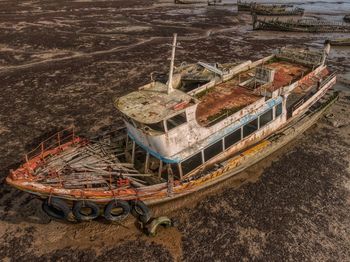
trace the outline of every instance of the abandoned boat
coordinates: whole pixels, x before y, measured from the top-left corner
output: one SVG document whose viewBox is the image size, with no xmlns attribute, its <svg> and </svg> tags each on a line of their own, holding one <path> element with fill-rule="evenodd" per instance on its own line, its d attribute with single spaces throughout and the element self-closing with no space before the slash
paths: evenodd
<svg viewBox="0 0 350 262">
<path fill-rule="evenodd" d="M 350 38 L 336 38 L 338 39 L 329 40 L 329 43 L 333 46 L 350 46 Z"/>
<path fill-rule="evenodd" d="M 350 25 L 343 23 L 326 21 L 322 21 L 311 19 L 300 19 L 280 20 L 279 18 L 271 19 L 260 18 L 254 13 L 252 13 L 253 30 L 268 30 L 272 31 L 307 32 L 312 33 L 331 32 L 335 32 L 350 33 Z"/>
<path fill-rule="evenodd" d="M 102 215 L 110 221 L 122 221 L 130 212 L 146 223 L 150 218 L 148 206 L 176 199 L 198 191 L 235 175 L 283 146 L 311 126 L 336 99 L 338 95 L 330 91 L 336 80 L 336 75 L 325 65 L 329 50 L 329 43 L 322 51 L 282 48 L 269 56 L 253 62 L 249 61 L 222 65 L 199 62 L 195 64 L 182 64 L 175 69 L 174 64 L 176 41 L 176 34 L 174 36 L 169 78 L 166 83 L 155 80 L 114 101 L 115 106 L 122 116 L 125 126 L 110 131 L 91 139 L 79 137 L 73 130 L 65 130 L 51 137 L 25 156 L 25 162 L 15 170 L 11 170 L 6 180 L 12 186 L 35 195 L 43 199 L 43 208 L 50 216 L 67 219 L 71 216 L 78 221 L 90 220 Z"/>
<path fill-rule="evenodd" d="M 253 11 L 253 9 L 266 10 L 274 10 L 275 12 L 279 11 L 281 12 L 286 10 L 286 8 L 293 7 L 293 5 L 289 4 L 262 4 L 254 2 L 244 2 L 240 0 L 237 0 L 237 7 L 238 11 Z"/>
<path fill-rule="evenodd" d="M 343 19 L 344 21 L 350 23 L 350 13 L 349 15 L 345 15 Z"/>
<path fill-rule="evenodd" d="M 304 13 L 304 9 L 296 7 L 297 8 L 292 8 L 278 7 L 262 5 L 253 4 L 251 7 L 251 12 L 257 14 L 255 15 L 275 16 L 302 16 Z"/>
<path fill-rule="evenodd" d="M 174 0 L 174 3 L 177 4 L 194 4 L 205 3 L 205 0 Z"/>
</svg>

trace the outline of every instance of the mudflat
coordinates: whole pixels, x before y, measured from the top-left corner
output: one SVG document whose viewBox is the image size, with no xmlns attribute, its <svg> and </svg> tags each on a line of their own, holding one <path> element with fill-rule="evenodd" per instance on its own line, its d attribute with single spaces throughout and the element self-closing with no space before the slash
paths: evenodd
<svg viewBox="0 0 350 262">
<path fill-rule="evenodd" d="M 41 201 L 32 196 L 9 187 L 2 182 L 0 190 L 0 259 L 4 261 L 93 261 L 145 261 L 268 260 L 329 260 L 346 261 L 350 259 L 350 119 L 350 49 L 345 47 L 333 47 L 328 62 L 332 70 L 338 70 L 338 83 L 336 88 L 342 91 L 340 99 L 315 126 L 291 144 L 225 183 L 181 201 L 152 208 L 156 215 L 167 215 L 176 221 L 176 227 L 160 230 L 155 238 L 148 238 L 138 230 L 132 218 L 119 225 L 109 224 L 102 219 L 86 223 L 72 224 L 51 220 L 41 209 Z M 23 159 L 23 154 L 49 135 L 68 126 L 76 126 L 81 134 L 90 135 L 97 133 L 111 125 L 120 126 L 120 118 L 113 105 L 113 98 L 121 96 L 150 81 L 150 75 L 153 71 L 164 73 L 168 71 L 172 34 L 176 32 L 182 47 L 177 52 L 175 65 L 185 61 L 189 63 L 200 61 L 224 63 L 258 59 L 270 54 L 274 49 L 284 46 L 320 48 L 325 40 L 341 37 L 345 34 L 319 34 L 252 31 L 250 14 L 237 12 L 236 5 L 210 6 L 205 4 L 187 5 L 176 5 L 171 1 L 134 0 L 78 1 L 24 1 L 0 1 L 0 77 L 1 81 L 0 112 L 0 139 L 2 151 L 0 155 L 0 176 L 3 181 L 11 168 L 17 167 Z M 349 4 L 330 0 L 325 2 L 295 1 L 299 7 L 305 7 L 307 16 L 319 19 L 341 20 Z"/>
</svg>

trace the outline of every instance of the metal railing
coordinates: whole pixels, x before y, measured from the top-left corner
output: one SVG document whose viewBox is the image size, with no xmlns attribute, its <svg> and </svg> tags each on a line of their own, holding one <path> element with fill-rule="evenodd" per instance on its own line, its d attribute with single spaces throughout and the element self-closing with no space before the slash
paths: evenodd
<svg viewBox="0 0 350 262">
<path fill-rule="evenodd" d="M 55 148 L 59 148 L 63 145 L 69 142 L 70 142 L 74 143 L 76 139 L 74 127 L 72 128 L 68 128 L 58 132 L 40 143 L 38 146 L 29 152 L 25 154 L 25 161 L 28 163 L 30 159 L 32 159 L 38 157 L 43 158 L 44 156 L 44 152 Z"/>
<path fill-rule="evenodd" d="M 293 112 L 308 100 L 314 95 L 316 94 L 318 90 L 311 90 L 311 91 L 307 93 L 302 97 L 296 101 L 292 106 L 291 104 L 292 112 Z M 319 87 L 317 88 L 320 89 L 330 82 L 336 75 L 337 72 L 336 71 L 331 74 L 325 79 L 321 82 Z"/>
</svg>

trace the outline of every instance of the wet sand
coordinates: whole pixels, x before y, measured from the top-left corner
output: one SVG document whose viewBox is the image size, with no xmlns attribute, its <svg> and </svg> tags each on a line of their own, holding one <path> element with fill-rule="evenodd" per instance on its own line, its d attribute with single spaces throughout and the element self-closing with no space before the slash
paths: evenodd
<svg viewBox="0 0 350 262">
<path fill-rule="evenodd" d="M 339 71 L 338 89 L 343 90 L 342 98 L 333 106 L 327 115 L 299 139 L 268 158 L 228 181 L 185 200 L 154 208 L 154 214 L 171 216 L 177 223 L 174 228 L 160 230 L 156 238 L 147 238 L 136 228 L 134 219 L 130 219 L 121 225 L 110 225 L 102 219 L 88 223 L 72 224 L 50 220 L 41 210 L 41 202 L 30 195 L 0 184 L 0 259 L 6 261 L 40 261 L 55 260 L 86 261 L 96 260 L 144 261 L 265 260 L 330 260 L 345 261 L 350 259 L 350 165 L 350 124 L 348 118 L 350 111 L 350 48 L 332 48 L 329 64 L 332 69 Z M 120 124 L 119 115 L 113 107 L 112 98 L 123 95 L 148 82 L 152 71 L 167 72 L 172 34 L 177 31 L 182 48 L 177 51 L 176 63 L 201 61 L 222 63 L 262 58 L 283 45 L 321 47 L 326 38 L 345 36 L 341 34 L 296 34 L 291 33 L 252 31 L 250 14 L 237 12 L 235 6 L 210 7 L 203 5 L 175 5 L 170 1 L 133 0 L 129 1 L 20 1 L 0 1 L 0 75 L 2 87 L 0 115 L 0 140 L 2 147 L 0 175 L 3 180 L 11 168 L 18 166 L 23 154 L 49 134 L 64 127 L 75 125 L 83 135 L 93 134 L 110 125 Z M 309 3 L 308 15 L 326 19 L 331 16 L 341 20 L 346 4 L 327 1 L 328 10 L 321 8 L 325 3 Z"/>
</svg>

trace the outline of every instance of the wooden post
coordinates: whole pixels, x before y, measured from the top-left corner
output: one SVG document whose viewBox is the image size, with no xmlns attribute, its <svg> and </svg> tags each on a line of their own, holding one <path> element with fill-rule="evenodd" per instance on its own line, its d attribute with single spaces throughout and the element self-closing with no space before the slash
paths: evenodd
<svg viewBox="0 0 350 262">
<path fill-rule="evenodd" d="M 147 151 L 146 157 L 144 169 L 144 172 L 147 173 L 148 172 L 149 162 L 149 154 Z"/>
<path fill-rule="evenodd" d="M 124 150 L 125 154 L 126 155 L 127 155 L 128 149 L 129 137 L 127 133 L 126 138 L 125 152 Z"/>
<path fill-rule="evenodd" d="M 135 153 L 136 145 L 135 141 L 133 141 L 132 150 L 131 163 L 134 164 L 135 158 Z"/>
<path fill-rule="evenodd" d="M 168 196 L 171 197 L 173 196 L 173 187 L 174 179 L 173 172 L 171 168 L 170 164 L 167 164 L 168 177 L 167 186 L 168 186 L 167 189 Z"/>
<path fill-rule="evenodd" d="M 163 162 L 161 159 L 160 162 L 158 173 L 158 177 L 161 178 L 161 175 L 163 167 Z"/>
<path fill-rule="evenodd" d="M 42 142 L 41 145 L 41 158 L 43 158 L 44 148 L 44 142 Z"/>
<path fill-rule="evenodd" d="M 183 173 L 181 163 L 178 163 L 178 166 L 180 178 L 182 181 L 183 175 Z"/>
<path fill-rule="evenodd" d="M 72 139 L 74 143 L 75 140 L 75 129 L 73 126 L 72 131 Z"/>
</svg>

